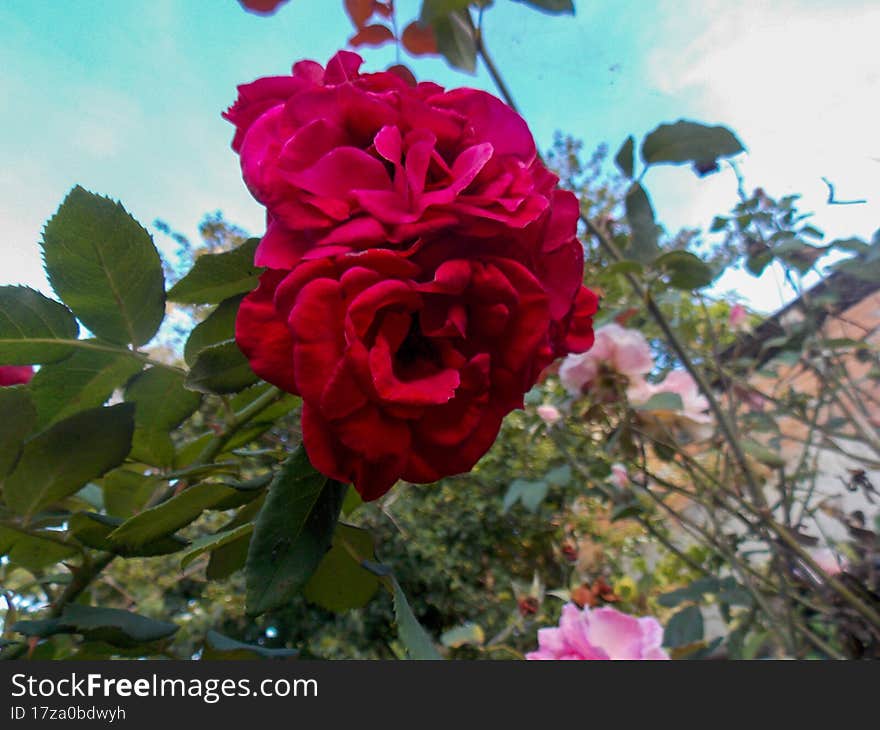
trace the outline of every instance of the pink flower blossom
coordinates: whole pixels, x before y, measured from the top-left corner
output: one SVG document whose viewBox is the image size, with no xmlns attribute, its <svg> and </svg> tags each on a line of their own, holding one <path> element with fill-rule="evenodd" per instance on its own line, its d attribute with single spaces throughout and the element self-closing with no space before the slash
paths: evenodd
<svg viewBox="0 0 880 730">
<path fill-rule="evenodd" d="M 736 304 L 731 307 L 729 314 L 728 322 L 729 328 L 735 331 L 745 331 L 749 329 L 748 322 L 748 314 L 745 308 L 740 304 Z"/>
<path fill-rule="evenodd" d="M 830 548 L 825 547 L 815 549 L 810 551 L 811 556 L 824 573 L 830 576 L 835 576 L 848 568 L 847 561 Z"/>
<path fill-rule="evenodd" d="M 586 391 L 598 376 L 601 365 L 632 380 L 651 371 L 653 364 L 653 358 L 647 341 L 640 332 L 612 323 L 596 329 L 594 346 L 587 352 L 566 357 L 559 369 L 561 383 L 571 395 L 576 396 Z"/>
<path fill-rule="evenodd" d="M 562 414 L 560 412 L 555 406 L 548 404 L 544 404 L 539 406 L 538 406 L 536 410 L 539 417 L 549 426 L 556 424 L 562 418 Z"/>
<path fill-rule="evenodd" d="M 563 607 L 558 628 L 545 628 L 538 631 L 538 650 L 525 655 L 527 660 L 666 660 L 670 657 L 662 648 L 663 628 L 654 617 L 635 617 L 608 607 L 581 610 L 571 602 Z"/>
<path fill-rule="evenodd" d="M 692 439 L 701 440 L 711 435 L 712 417 L 706 412 L 709 407 L 708 401 L 700 392 L 696 383 L 690 374 L 683 370 L 674 370 L 659 384 L 651 384 L 641 378 L 634 380 L 626 392 L 631 404 L 638 406 L 646 404 L 653 396 L 662 393 L 670 393 L 678 395 L 682 402 L 682 408 L 678 410 L 651 409 L 639 412 L 642 418 L 648 425 L 661 426 L 674 430 L 681 430 Z"/>
<path fill-rule="evenodd" d="M 617 487 L 621 489 L 626 489 L 629 485 L 629 479 L 628 472 L 625 466 L 619 463 L 616 463 L 611 466 L 611 472 L 612 480 Z"/>
</svg>

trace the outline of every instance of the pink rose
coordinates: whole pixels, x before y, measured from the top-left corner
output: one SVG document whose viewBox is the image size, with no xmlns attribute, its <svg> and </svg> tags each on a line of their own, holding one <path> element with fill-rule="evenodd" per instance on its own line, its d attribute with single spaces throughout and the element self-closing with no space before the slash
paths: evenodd
<svg viewBox="0 0 880 730">
<path fill-rule="evenodd" d="M 616 463 L 611 466 L 611 474 L 612 480 L 617 487 L 622 490 L 627 489 L 630 481 L 627 469 L 623 464 Z"/>
<path fill-rule="evenodd" d="M 561 383 L 571 395 L 577 396 L 587 391 L 599 376 L 600 371 L 604 368 L 630 379 L 649 373 L 653 366 L 653 359 L 648 342 L 640 332 L 612 323 L 596 329 L 594 345 L 587 353 L 569 355 L 563 362 L 559 371 Z"/>
<path fill-rule="evenodd" d="M 812 549 L 809 553 L 813 559 L 824 572 L 830 576 L 834 576 L 846 570 L 848 566 L 847 561 L 828 547 Z"/>
<path fill-rule="evenodd" d="M 673 430 L 683 431 L 685 435 L 694 440 L 701 440 L 709 437 L 712 432 L 712 416 L 706 412 L 709 407 L 708 401 L 700 392 L 696 383 L 690 374 L 683 370 L 676 370 L 669 373 L 660 384 L 651 384 L 641 378 L 633 381 L 627 391 L 627 396 L 631 404 L 638 406 L 644 405 L 655 395 L 662 393 L 672 393 L 678 395 L 682 402 L 682 408 L 678 410 L 653 409 L 640 411 L 640 417 L 647 426 L 660 426 Z"/>
<path fill-rule="evenodd" d="M 592 609 L 585 607 L 582 611 L 571 602 L 563 607 L 558 628 L 545 628 L 538 631 L 538 650 L 525 655 L 527 660 L 666 660 L 670 657 L 662 648 L 663 628 L 654 617 L 635 617 L 608 607 Z"/>
<path fill-rule="evenodd" d="M 736 331 L 744 331 L 748 330 L 748 314 L 745 308 L 740 304 L 734 304 L 729 311 L 728 324 L 731 330 Z"/>
<path fill-rule="evenodd" d="M 552 426 L 561 420 L 562 416 L 559 410 L 555 406 L 548 404 L 539 405 L 536 410 L 538 415 L 548 426 Z"/>
<path fill-rule="evenodd" d="M 0 366 L 0 387 L 6 386 L 10 386 L 29 383 L 33 377 L 34 371 L 32 366 Z"/>
</svg>

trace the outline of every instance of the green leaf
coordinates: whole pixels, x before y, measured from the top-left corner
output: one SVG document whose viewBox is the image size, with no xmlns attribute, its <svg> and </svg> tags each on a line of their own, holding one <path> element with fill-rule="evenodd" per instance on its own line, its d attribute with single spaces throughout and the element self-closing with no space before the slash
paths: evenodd
<svg viewBox="0 0 880 730">
<path fill-rule="evenodd" d="M 29 517 L 41 509 L 77 492 L 85 483 L 100 476 L 122 463 L 130 451 L 134 425 L 134 407 L 130 404 L 121 404 L 111 407 L 86 410 L 57 423 L 26 441 L 16 468 L 5 480 L 4 491 L 7 504 L 16 513 Z"/>
<path fill-rule="evenodd" d="M 244 643 L 234 640 L 212 630 L 207 633 L 201 656 L 201 660 L 242 660 L 265 659 L 290 659 L 298 656 L 298 651 L 291 649 L 272 649 Z"/>
<path fill-rule="evenodd" d="M 258 379 L 251 369 L 248 361 L 233 339 L 203 349 L 198 355 L 185 381 L 186 387 L 192 390 L 204 393 L 224 394 L 235 393 L 255 383 Z"/>
<path fill-rule="evenodd" d="M 703 595 L 707 593 L 716 593 L 720 590 L 721 582 L 716 578 L 708 577 L 701 579 L 695 580 L 688 586 L 662 594 L 657 599 L 658 604 L 665 607 L 674 607 L 685 601 L 698 601 L 702 600 Z"/>
<path fill-rule="evenodd" d="M 135 403 L 135 430 L 132 449 L 132 458 L 151 465 L 167 467 L 173 465 L 175 452 L 170 432 L 197 410 L 201 402 L 201 395 L 185 388 L 183 373 L 160 367 L 152 367 L 128 383 L 125 392 L 125 401 Z"/>
<path fill-rule="evenodd" d="M 548 482 L 543 480 L 539 481 L 531 481 L 520 479 L 511 482 L 504 497 L 502 507 L 502 513 L 507 513 L 517 502 L 521 502 L 524 507 L 532 513 L 536 512 L 540 504 L 546 496 L 549 486 Z"/>
<path fill-rule="evenodd" d="M 530 6 L 541 11 L 553 14 L 574 14 L 574 9 L 573 0 L 516 0 L 516 1 Z"/>
<path fill-rule="evenodd" d="M 194 521 L 207 509 L 228 509 L 243 497 L 251 497 L 256 496 L 251 494 L 242 495 L 240 491 L 224 484 L 212 483 L 201 483 L 191 486 L 156 506 L 141 512 L 128 519 L 110 534 L 109 540 L 119 548 L 125 550 L 134 550 L 163 536 L 171 534 Z"/>
<path fill-rule="evenodd" d="M 786 462 L 784 458 L 776 451 L 772 450 L 761 444 L 750 439 L 743 439 L 741 443 L 743 450 L 762 464 L 772 468 L 781 468 L 785 466 Z"/>
<path fill-rule="evenodd" d="M 473 25 L 467 10 L 459 10 L 435 19 L 432 24 L 439 54 L 444 57 L 451 66 L 473 74 L 476 69 L 476 61 L 477 49 Z"/>
<path fill-rule="evenodd" d="M 96 336 L 115 343 L 141 345 L 152 339 L 165 315 L 164 278 L 160 258 L 148 232 L 128 214 L 120 203 L 89 192 L 77 186 L 68 195 L 56 213 L 45 226 L 42 245 L 46 272 L 53 288 L 59 297 Z"/>
<path fill-rule="evenodd" d="M 191 366 L 195 361 L 198 354 L 206 347 L 234 339 L 235 333 L 235 322 L 242 296 L 236 296 L 221 302 L 205 319 L 195 326 L 186 342 L 184 350 L 184 357 L 187 364 Z"/>
<path fill-rule="evenodd" d="M 19 622 L 13 625 L 12 630 L 30 637 L 34 636 L 43 637 L 61 633 L 71 633 L 80 634 L 90 641 L 103 641 L 114 646 L 130 647 L 167 638 L 174 634 L 179 627 L 174 624 L 149 618 L 123 610 L 88 606 L 74 603 L 67 605 L 59 619 Z"/>
<path fill-rule="evenodd" d="M 340 523 L 334 531 L 332 548 L 324 557 L 315 572 L 304 587 L 304 595 L 306 599 L 328 610 L 339 613 L 366 605 L 378 590 L 379 581 L 375 574 L 362 567 L 361 562 L 365 560 L 375 561 L 373 538 L 366 530 Z"/>
<path fill-rule="evenodd" d="M 361 506 L 363 505 L 363 501 L 360 495 L 353 486 L 349 486 L 346 492 L 341 511 L 343 516 L 347 517 Z"/>
<path fill-rule="evenodd" d="M 544 481 L 553 486 L 564 487 L 571 483 L 572 475 L 572 470 L 569 464 L 564 464 L 547 472 L 544 477 Z"/>
<path fill-rule="evenodd" d="M 96 513 L 86 512 L 78 512 L 71 517 L 68 524 L 68 529 L 80 543 L 90 548 L 116 553 L 125 557 L 150 557 L 175 553 L 187 547 L 187 541 L 176 536 L 169 536 L 161 537 L 156 540 L 131 549 L 113 543 L 109 538 L 110 533 L 123 523 L 122 519 Z"/>
<path fill-rule="evenodd" d="M 246 538 L 248 543 L 254 528 L 253 523 L 247 523 L 231 530 L 227 530 L 204 536 L 194 541 L 188 550 L 181 558 L 181 571 L 187 567 L 200 556 L 213 551 L 239 539 Z"/>
<path fill-rule="evenodd" d="M 67 558 L 79 552 L 75 545 L 65 544 L 57 532 L 47 531 L 26 531 L 10 526 L 0 525 L 0 555 L 8 555 L 10 562 L 20 565 L 33 572 L 38 572 Z"/>
<path fill-rule="evenodd" d="M 624 142 L 614 159 L 615 164 L 624 176 L 631 179 L 634 174 L 634 140 L 633 136 L 629 136 Z"/>
<path fill-rule="evenodd" d="M 220 580 L 225 578 L 244 567 L 252 534 L 252 530 L 214 549 L 211 553 L 206 570 L 206 577 L 210 580 Z M 260 497 L 239 509 L 235 516 L 221 529 L 225 531 L 235 530 L 244 525 L 252 525 L 253 521 L 259 513 L 265 501 L 265 491 Z"/>
<path fill-rule="evenodd" d="M 457 648 L 468 645 L 481 646 L 485 643 L 485 635 L 482 627 L 478 624 L 469 622 L 462 625 L 446 631 L 441 635 L 440 640 L 443 645 L 449 648 Z"/>
<path fill-rule="evenodd" d="M 72 354 L 80 328 L 70 309 L 30 288 L 22 286 L 1 286 L 0 291 L 0 361 L 5 365 L 23 365 L 53 362 Z"/>
<path fill-rule="evenodd" d="M 37 415 L 29 391 L 20 387 L 1 387 L 0 392 L 0 445 L 0 485 L 3 478 L 14 466 L 21 452 L 23 442 L 36 425 Z"/>
<path fill-rule="evenodd" d="M 640 274 L 643 272 L 644 268 L 640 262 L 628 260 L 623 260 L 614 263 L 605 268 L 603 273 L 618 274 L 622 275 L 629 274 Z"/>
<path fill-rule="evenodd" d="M 669 285 L 675 288 L 689 291 L 707 286 L 711 283 L 714 277 L 711 268 L 695 255 L 687 251 L 677 250 L 660 255 L 653 263 L 654 268 L 667 273 Z"/>
<path fill-rule="evenodd" d="M 704 631 L 702 612 L 698 606 L 692 605 L 684 608 L 673 615 L 665 628 L 663 645 L 670 648 L 674 648 L 691 644 L 702 640 Z"/>
<path fill-rule="evenodd" d="M 136 512 L 140 511 L 156 490 L 161 480 L 155 476 L 148 475 L 130 469 L 120 468 L 112 471 L 105 475 L 101 481 L 104 497 L 105 510 L 110 514 L 117 517 L 126 518 Z"/>
<path fill-rule="evenodd" d="M 38 415 L 38 426 L 42 428 L 72 415 L 80 410 L 99 407 L 108 401 L 114 391 L 142 369 L 142 361 L 124 354 L 90 349 L 80 349 L 61 362 L 44 365 L 35 375 L 29 386 Z M 95 339 L 84 342 L 96 343 Z"/>
<path fill-rule="evenodd" d="M 621 504 L 615 505 L 610 514 L 609 518 L 612 523 L 620 520 L 632 518 L 643 513 L 643 506 L 636 500 L 631 500 Z"/>
<path fill-rule="evenodd" d="M 672 124 L 663 124 L 647 135 L 642 145 L 641 152 L 642 159 L 646 165 L 668 163 L 676 164 L 693 163 L 701 170 L 715 165 L 718 158 L 729 157 L 744 151 L 742 144 L 730 130 L 721 126 L 709 126 L 686 120 L 680 120 Z"/>
<path fill-rule="evenodd" d="M 209 561 L 206 570 L 206 578 L 213 581 L 222 580 L 245 567 L 252 537 L 252 532 L 239 537 L 217 548 L 211 552 Z"/>
<path fill-rule="evenodd" d="M 190 272 L 174 285 L 168 292 L 168 299 L 175 302 L 190 304 L 215 304 L 234 296 L 246 293 L 256 288 L 261 270 L 252 263 L 260 239 L 252 238 L 236 248 L 224 253 L 203 255 L 197 258 Z"/>
<path fill-rule="evenodd" d="M 659 228 L 655 221 L 654 212 L 649 199 L 641 184 L 635 182 L 630 188 L 625 199 L 626 217 L 631 230 L 631 241 L 626 251 L 627 257 L 642 263 L 653 261 L 659 253 Z"/>
<path fill-rule="evenodd" d="M 284 464 L 271 485 L 264 505 L 257 519 L 246 562 L 247 612 L 252 615 L 260 614 L 282 605 L 299 592 L 315 571 L 331 545 L 332 537 L 344 497 L 346 486 L 327 478 L 312 467 L 301 445 Z"/>
<path fill-rule="evenodd" d="M 670 392 L 660 392 L 653 395 L 643 404 L 636 406 L 636 410 L 643 411 L 683 411 L 684 408 L 682 399 L 679 394 Z"/>
<path fill-rule="evenodd" d="M 431 638 L 415 617 L 403 591 L 394 575 L 389 573 L 385 580 L 390 583 L 393 600 L 394 612 L 400 638 L 406 648 L 409 658 L 413 660 L 438 660 L 442 659 Z"/>
</svg>

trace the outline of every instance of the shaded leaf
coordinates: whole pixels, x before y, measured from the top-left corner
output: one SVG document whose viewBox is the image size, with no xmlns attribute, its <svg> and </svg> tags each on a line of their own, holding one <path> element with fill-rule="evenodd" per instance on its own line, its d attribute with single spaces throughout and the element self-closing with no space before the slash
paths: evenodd
<svg viewBox="0 0 880 730">
<path fill-rule="evenodd" d="M 131 612 L 118 609 L 88 606 L 74 603 L 66 606 L 60 618 L 42 621 L 20 622 L 13 625 L 12 629 L 27 636 L 48 636 L 60 633 L 73 633 L 80 634 L 90 641 L 103 641 L 115 646 L 130 647 L 167 638 L 174 634 L 180 628 L 174 624 L 145 617 Z"/>
<path fill-rule="evenodd" d="M 710 126 L 687 120 L 680 120 L 672 124 L 663 124 L 647 135 L 642 145 L 641 155 L 645 165 L 667 163 L 677 164 L 692 163 L 700 170 L 708 170 L 714 167 L 719 158 L 732 156 L 744 151 L 742 144 L 730 130 L 721 126 Z"/>
<path fill-rule="evenodd" d="M 507 513 L 518 501 L 530 512 L 536 512 L 540 504 L 546 496 L 549 486 L 548 481 L 532 481 L 517 479 L 510 484 L 503 500 L 502 507 L 502 513 Z"/>
<path fill-rule="evenodd" d="M 122 462 L 130 451 L 134 425 L 134 407 L 130 404 L 121 404 L 111 407 L 86 410 L 59 422 L 28 440 L 25 444 L 20 458 L 15 468 L 5 481 L 3 489 L 7 504 L 18 514 L 28 516 L 53 503 L 78 491 L 85 483 L 102 475 Z"/>
<path fill-rule="evenodd" d="M 452 67 L 471 73 L 475 73 L 477 49 L 473 26 L 469 15 L 466 10 L 460 10 L 438 18 L 432 23 L 438 51 Z"/>
<path fill-rule="evenodd" d="M 172 466 L 175 454 L 170 432 L 197 410 L 201 402 L 201 395 L 184 387 L 184 374 L 167 368 L 152 367 L 130 381 L 125 390 L 124 400 L 135 404 L 135 428 L 132 450 L 132 459 L 156 466 Z"/>
<path fill-rule="evenodd" d="M 516 0 L 516 1 L 547 13 L 554 14 L 574 14 L 574 9 L 573 0 Z"/>
<path fill-rule="evenodd" d="M 192 390 L 204 393 L 224 394 L 235 393 L 257 382 L 258 378 L 251 369 L 248 361 L 233 339 L 201 350 L 185 380 L 186 387 Z"/>
<path fill-rule="evenodd" d="M 248 543 L 254 528 L 253 523 L 248 523 L 233 529 L 227 530 L 204 536 L 194 541 L 188 550 L 181 558 L 181 571 L 187 567 L 200 556 L 213 551 L 235 541 L 246 538 Z"/>
<path fill-rule="evenodd" d="M 28 390 L 20 387 L 0 387 L 0 440 L 0 484 L 2 484 L 2 479 L 14 466 L 20 454 L 24 440 L 31 432 L 36 424 L 37 414 Z"/>
<path fill-rule="evenodd" d="M 674 607 L 685 601 L 700 601 L 705 593 L 716 593 L 720 590 L 721 582 L 716 578 L 708 577 L 701 579 L 695 580 L 688 586 L 662 594 L 657 599 L 658 604 L 665 607 Z"/>
<path fill-rule="evenodd" d="M 680 394 L 669 392 L 660 392 L 653 395 L 643 404 L 636 406 L 636 410 L 643 411 L 683 411 L 683 402 Z"/>
<path fill-rule="evenodd" d="M 155 492 L 161 480 L 154 476 L 147 475 L 140 472 L 125 468 L 120 468 L 112 471 L 105 475 L 101 481 L 104 498 L 104 505 L 106 510 L 110 515 L 123 518 L 127 518 L 141 509 Z"/>
<path fill-rule="evenodd" d="M 80 349 L 61 362 L 44 365 L 35 375 L 29 386 L 38 415 L 38 425 L 42 428 L 82 410 L 99 407 L 106 403 L 114 391 L 142 369 L 142 362 L 125 354 L 89 349 Z M 95 339 L 83 342 L 96 343 Z"/>
<path fill-rule="evenodd" d="M 207 633 L 201 656 L 201 660 L 242 660 L 265 659 L 290 659 L 298 656 L 298 651 L 291 649 L 271 649 L 259 646 L 240 642 L 212 630 Z"/>
<path fill-rule="evenodd" d="M 241 500 L 255 497 L 257 493 L 243 492 L 223 484 L 211 483 L 201 483 L 191 486 L 156 506 L 141 512 L 128 519 L 110 534 L 109 540 L 121 550 L 134 550 L 163 536 L 173 533 L 197 519 L 207 509 L 229 509 Z"/>
<path fill-rule="evenodd" d="M 80 552 L 76 546 L 71 544 L 65 544 L 58 532 L 46 531 L 27 531 L 5 525 L 0 525 L 0 556 L 7 555 L 12 563 L 20 565 L 33 572 L 40 571 Z"/>
<path fill-rule="evenodd" d="M 164 279 L 160 258 L 148 232 L 126 212 L 121 204 L 75 186 L 45 227 L 42 245 L 47 276 L 56 294 L 96 336 L 116 343 L 142 345 L 153 337 L 164 317 L 165 309 Z"/>
<path fill-rule="evenodd" d="M 673 615 L 665 628 L 663 646 L 673 648 L 688 645 L 702 640 L 704 631 L 702 612 L 698 606 L 692 605 L 684 608 Z"/>
<path fill-rule="evenodd" d="M 196 304 L 215 304 L 234 296 L 248 292 L 256 288 L 261 269 L 255 267 L 253 261 L 259 239 L 252 238 L 233 250 L 217 254 L 205 254 L 197 258 L 190 272 L 174 285 L 168 292 L 169 300 L 181 303 Z"/>
<path fill-rule="evenodd" d="M 203 320 L 193 328 L 187 340 L 184 350 L 184 357 L 187 364 L 191 366 L 195 361 L 198 354 L 207 347 L 226 341 L 235 339 L 235 323 L 242 296 L 236 296 L 223 301 Z"/>
<path fill-rule="evenodd" d="M 63 305 L 48 298 L 31 288 L 22 286 L 1 286 L 0 291 L 0 361 L 5 365 L 24 365 L 54 362 L 71 354 L 74 350 L 80 327 L 70 310 Z"/>
<path fill-rule="evenodd" d="M 324 556 L 315 572 L 304 587 L 304 596 L 310 601 L 330 611 L 342 612 L 366 605 L 378 590 L 379 581 L 376 575 L 361 566 L 363 560 L 375 561 L 373 538 L 366 530 L 340 523 L 334 531 L 332 549 Z"/>
<path fill-rule="evenodd" d="M 72 515 L 67 526 L 69 530 L 79 542 L 86 546 L 94 549 L 116 553 L 125 557 L 148 557 L 171 554 L 175 553 L 187 547 L 188 542 L 176 536 L 165 536 L 131 549 L 113 543 L 109 538 L 110 533 L 123 523 L 123 519 L 97 513 L 83 512 Z"/>
<path fill-rule="evenodd" d="M 675 288 L 689 291 L 707 286 L 711 283 L 714 277 L 711 268 L 695 255 L 686 251 L 676 250 L 661 255 L 654 261 L 653 266 L 658 269 L 667 273 L 669 285 Z"/>
<path fill-rule="evenodd" d="M 646 263 L 654 260 L 659 252 L 659 228 L 655 221 L 654 212 L 649 199 L 641 184 L 633 183 L 626 195 L 625 202 L 626 216 L 631 232 L 631 241 L 626 251 L 627 257 L 642 263 Z"/>
<path fill-rule="evenodd" d="M 634 140 L 633 136 L 629 136 L 624 142 L 614 159 L 615 164 L 624 176 L 631 179 L 634 174 Z"/>
<path fill-rule="evenodd" d="M 250 615 L 260 614 L 282 605 L 299 592 L 315 571 L 326 552 L 330 549 L 334 529 L 341 508 L 346 486 L 327 478 L 312 467 L 301 445 L 284 464 L 271 485 L 264 505 L 257 519 L 246 562 L 247 610 Z"/>
</svg>

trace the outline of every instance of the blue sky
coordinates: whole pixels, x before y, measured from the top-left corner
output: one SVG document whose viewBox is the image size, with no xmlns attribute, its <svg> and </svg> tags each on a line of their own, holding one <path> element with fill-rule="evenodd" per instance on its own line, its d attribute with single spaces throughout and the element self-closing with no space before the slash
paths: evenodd
<svg viewBox="0 0 880 730">
<path fill-rule="evenodd" d="M 0 5 L 0 176 L 0 283 L 26 283 L 48 292 L 37 248 L 42 225 L 74 184 L 117 198 L 146 226 L 159 217 L 192 237 L 203 214 L 220 209 L 228 219 L 259 235 L 263 213 L 241 184 L 236 158 L 229 147 L 232 129 L 219 115 L 235 98 L 235 85 L 263 75 L 283 73 L 300 57 L 326 61 L 352 32 L 339 0 L 292 0 L 269 19 L 245 13 L 234 0 L 4 0 Z M 804 193 L 804 207 L 816 211 L 816 224 L 831 235 L 870 235 L 880 224 L 880 61 L 875 49 L 880 3 L 845 0 L 745 0 L 735 3 L 712 0 L 575 0 L 576 17 L 548 17 L 511 0 L 498 0 L 486 16 L 487 41 L 542 149 L 548 146 L 556 128 L 582 137 L 589 148 L 606 141 L 614 148 L 630 133 L 642 134 L 660 123 L 684 117 L 733 126 L 750 151 L 742 164 L 749 186 L 762 185 L 772 194 Z M 714 213 L 726 210 L 735 199 L 735 181 L 730 173 L 697 180 L 684 167 L 652 171 L 646 180 L 660 218 L 671 229 L 684 225 L 707 227 Z M 760 281 L 735 273 L 721 282 L 761 310 L 775 309 L 786 295 L 771 275 Z M 407 60 L 418 76 L 450 86 L 468 85 L 494 90 L 485 72 L 470 77 L 449 70 L 441 60 Z M 835 181 L 839 198 L 868 198 L 862 206 L 827 206 L 823 175 Z M 394 62 L 393 49 L 364 50 L 367 69 L 378 70 Z M 416 16 L 418 0 L 397 0 L 400 19 Z"/>
</svg>

